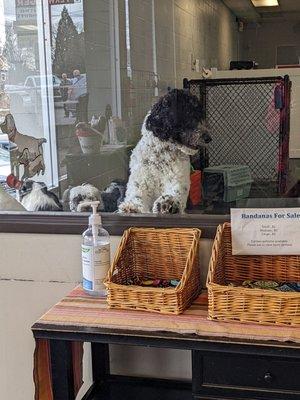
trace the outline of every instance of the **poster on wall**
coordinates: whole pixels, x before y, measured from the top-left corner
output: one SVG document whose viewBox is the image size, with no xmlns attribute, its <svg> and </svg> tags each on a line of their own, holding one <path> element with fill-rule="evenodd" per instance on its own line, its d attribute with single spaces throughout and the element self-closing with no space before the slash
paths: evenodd
<svg viewBox="0 0 300 400">
<path fill-rule="evenodd" d="M 20 23 L 32 24 L 36 23 L 37 14 L 36 13 L 36 0 L 16 0 L 15 5 L 16 3 L 16 18 L 17 24 L 22 24 Z"/>
<path fill-rule="evenodd" d="M 300 255 L 300 208 L 290 208 L 286 209 L 280 208 L 273 208 L 271 209 L 231 209 L 232 248 L 232 255 Z"/>
</svg>

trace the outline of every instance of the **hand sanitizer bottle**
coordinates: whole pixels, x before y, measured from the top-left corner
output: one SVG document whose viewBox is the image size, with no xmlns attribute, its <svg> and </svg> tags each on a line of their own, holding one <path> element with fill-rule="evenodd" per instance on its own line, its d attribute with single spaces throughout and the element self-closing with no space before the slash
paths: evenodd
<svg viewBox="0 0 300 400">
<path fill-rule="evenodd" d="M 95 201 L 96 202 L 86 202 L 79 204 L 82 207 L 89 205 L 91 206 L 93 211 L 89 219 L 89 228 L 83 233 L 82 252 L 82 258 L 83 280 L 82 285 L 85 292 L 91 295 L 98 296 L 106 296 L 106 289 L 103 281 L 107 273 L 110 266 L 110 238 L 108 233 L 102 226 L 101 216 L 97 213 L 97 209 L 99 202 Z"/>
</svg>

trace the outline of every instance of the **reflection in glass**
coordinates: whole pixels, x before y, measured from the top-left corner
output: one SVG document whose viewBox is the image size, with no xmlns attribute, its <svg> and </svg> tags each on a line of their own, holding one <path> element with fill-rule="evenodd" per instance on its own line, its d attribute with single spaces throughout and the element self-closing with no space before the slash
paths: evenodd
<svg viewBox="0 0 300 400">
<path fill-rule="evenodd" d="M 289 117 L 289 93 L 282 104 L 277 88 L 283 83 L 274 77 L 288 75 L 295 88 L 299 79 L 299 68 L 277 70 L 275 63 L 296 63 L 299 50 L 299 23 L 296 16 L 284 15 L 288 20 L 282 22 L 283 44 L 273 33 L 275 24 L 261 10 L 260 25 L 256 24 L 255 13 L 248 16 L 247 24 L 237 19 L 238 13 L 234 5 L 229 9 L 220 1 L 191 0 L 186 2 L 171 0 L 42 0 L 0 0 L 0 114 L 2 127 L 0 135 L 0 182 L 6 193 L 26 205 L 28 211 L 53 210 L 78 211 L 78 205 L 84 200 L 99 200 L 99 211 L 115 212 L 124 198 L 130 173 L 129 164 L 132 151 L 140 140 L 142 124 L 152 105 L 172 88 L 183 88 L 183 78 L 212 81 L 226 79 L 273 78 L 272 84 L 263 87 L 257 83 L 249 90 L 247 85 L 236 86 L 236 94 L 232 96 L 232 85 L 219 84 L 187 86 L 186 90 L 197 96 L 203 107 L 203 113 L 212 141 L 189 159 L 185 189 L 189 194 L 185 213 L 227 214 L 232 207 L 243 204 L 261 204 L 260 199 L 255 203 L 255 198 L 283 198 L 287 195 L 298 197 L 299 154 L 297 89 L 292 92 L 291 120 Z M 225 186 L 237 171 L 243 171 L 245 187 Z M 291 137 L 280 135 L 283 120 L 287 134 L 291 123 Z M 161 174 L 167 174 L 164 161 L 161 165 Z M 152 154 L 146 162 L 155 163 Z M 175 120 L 181 118 L 179 113 L 174 113 Z M 9 209 L 3 202 L 0 209 Z M 214 168 L 220 179 L 213 175 Z"/>
</svg>

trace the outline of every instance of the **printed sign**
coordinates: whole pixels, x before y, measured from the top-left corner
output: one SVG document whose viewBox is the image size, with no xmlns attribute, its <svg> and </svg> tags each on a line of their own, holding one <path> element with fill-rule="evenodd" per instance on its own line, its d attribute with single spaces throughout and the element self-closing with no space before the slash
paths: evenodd
<svg viewBox="0 0 300 400">
<path fill-rule="evenodd" d="M 48 0 L 49 5 L 55 5 L 70 4 L 74 4 L 74 0 Z"/>
<path fill-rule="evenodd" d="M 35 6 L 36 4 L 36 0 L 16 0 L 16 7 L 20 7 Z"/>
<path fill-rule="evenodd" d="M 290 208 L 288 209 L 278 208 L 272 209 L 231 209 L 232 246 L 232 251 L 233 255 L 300 255 L 300 208 Z"/>
<path fill-rule="evenodd" d="M 16 0 L 16 20 L 19 24 L 21 23 L 34 24 L 34 21 L 36 21 L 37 14 L 36 13 L 36 0 Z"/>
</svg>

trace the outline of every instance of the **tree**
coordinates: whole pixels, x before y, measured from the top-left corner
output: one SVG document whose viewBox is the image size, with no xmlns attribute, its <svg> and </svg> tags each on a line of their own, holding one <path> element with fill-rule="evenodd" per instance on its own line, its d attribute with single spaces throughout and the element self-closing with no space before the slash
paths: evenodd
<svg viewBox="0 0 300 400">
<path fill-rule="evenodd" d="M 7 61 L 8 65 L 10 69 L 15 69 L 17 64 L 21 62 L 21 53 L 18 47 L 17 41 L 17 37 L 14 31 L 13 25 L 6 24 L 5 29 L 5 42 L 3 50 L 3 55 Z"/>
<path fill-rule="evenodd" d="M 53 69 L 54 73 L 60 76 L 63 72 L 70 73 L 75 69 L 79 69 L 83 73 L 85 69 L 84 60 L 84 48 L 81 43 L 82 43 L 81 33 L 79 34 L 75 25 L 65 5 L 62 11 L 61 16 L 58 24 L 56 37 L 55 40 L 55 48 L 53 62 Z"/>
</svg>

